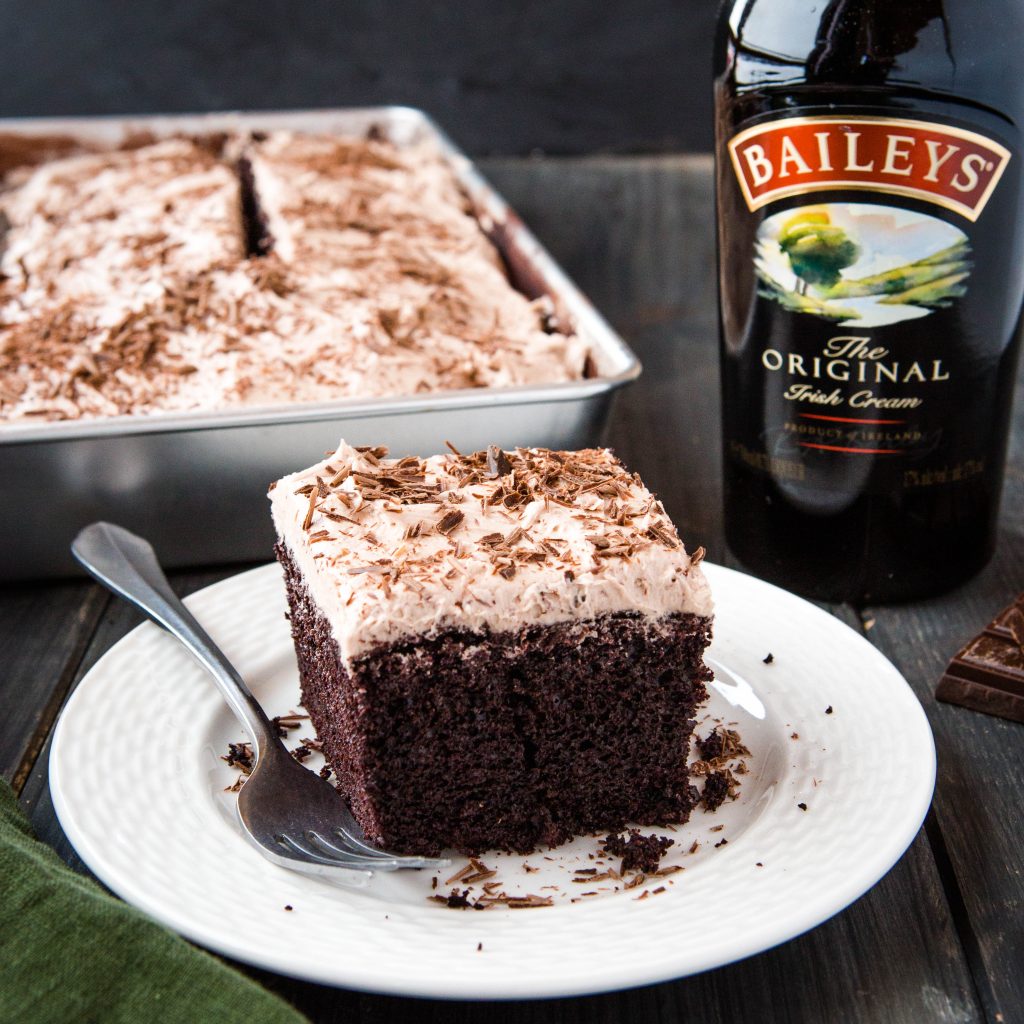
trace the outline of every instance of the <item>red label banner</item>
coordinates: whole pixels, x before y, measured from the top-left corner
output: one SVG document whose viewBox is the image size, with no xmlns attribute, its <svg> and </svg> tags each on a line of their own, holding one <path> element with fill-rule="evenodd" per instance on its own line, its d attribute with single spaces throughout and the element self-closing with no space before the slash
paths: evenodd
<svg viewBox="0 0 1024 1024">
<path fill-rule="evenodd" d="M 749 210 L 753 211 L 778 199 L 823 190 L 866 190 L 907 196 L 931 202 L 958 213 L 973 222 L 979 217 L 1011 158 L 1007 148 L 979 134 L 930 122 L 886 118 L 821 116 L 790 118 L 773 121 L 741 131 L 728 143 L 732 162 Z"/>
</svg>

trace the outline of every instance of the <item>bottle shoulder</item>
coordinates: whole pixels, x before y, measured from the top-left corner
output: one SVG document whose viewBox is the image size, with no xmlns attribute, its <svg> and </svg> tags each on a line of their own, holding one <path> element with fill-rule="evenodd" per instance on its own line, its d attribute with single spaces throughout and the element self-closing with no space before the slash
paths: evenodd
<svg viewBox="0 0 1024 1024">
<path fill-rule="evenodd" d="M 1024 121 L 1024 78 L 1018 71 L 1015 49 L 1024 32 L 1024 4 L 1017 0 L 952 0 L 905 0 L 898 4 L 856 0 L 727 0 L 721 10 L 716 41 L 714 69 L 720 97 L 799 90 L 819 90 L 824 94 L 858 92 L 866 95 L 904 93 L 944 97 L 999 113 L 1014 124 Z"/>
</svg>

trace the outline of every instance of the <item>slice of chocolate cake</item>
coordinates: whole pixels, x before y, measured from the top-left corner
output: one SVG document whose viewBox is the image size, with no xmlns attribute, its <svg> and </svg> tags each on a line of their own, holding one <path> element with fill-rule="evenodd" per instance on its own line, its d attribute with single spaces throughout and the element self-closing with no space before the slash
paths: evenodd
<svg viewBox="0 0 1024 1024">
<path fill-rule="evenodd" d="M 606 449 L 565 452 L 529 449 L 389 460 L 385 449 L 354 448 L 342 442 L 336 453 L 309 469 L 279 480 L 270 492 L 305 705 L 341 787 L 370 840 L 396 850 L 429 854 L 449 847 L 469 853 L 495 847 L 524 852 L 583 833 L 686 820 L 698 797 L 688 781 L 687 754 L 696 708 L 707 696 L 704 683 L 712 676 L 701 658 L 711 636 L 711 597 L 699 563 L 702 551 L 689 556 L 658 500 Z"/>
</svg>

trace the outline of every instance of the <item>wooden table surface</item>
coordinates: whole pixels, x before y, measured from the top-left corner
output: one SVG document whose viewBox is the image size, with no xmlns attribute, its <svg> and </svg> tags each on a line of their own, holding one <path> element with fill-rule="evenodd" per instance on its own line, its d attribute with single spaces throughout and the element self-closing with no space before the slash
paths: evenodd
<svg viewBox="0 0 1024 1024">
<path fill-rule="evenodd" d="M 316 1021 L 373 1022 L 465 1021 L 708 1022 L 907 1022 L 1021 1022 L 1024 1011 L 1024 726 L 935 702 L 933 688 L 949 656 L 1024 587 L 1024 401 L 1018 396 L 997 554 L 986 570 L 963 588 L 932 600 L 892 607 L 830 609 L 879 648 L 904 673 L 927 711 L 938 749 L 938 782 L 933 808 L 909 852 L 874 889 L 826 924 L 765 954 L 695 977 L 621 993 L 566 1000 L 498 1004 L 430 1002 L 336 990 L 249 970 Z M 724 548 L 720 512 L 719 438 L 710 160 L 700 157 L 491 160 L 484 169 L 638 353 L 646 366 L 642 379 L 619 397 L 606 439 L 661 497 L 688 542 L 705 544 L 711 560 L 734 564 Z M 135 613 L 89 582 L 69 581 L 0 587 L 0 770 L 13 782 L 39 834 L 73 865 L 84 871 L 54 818 L 46 777 L 48 738 L 63 701 L 100 655 L 140 621 Z M 176 573 L 174 584 L 184 594 L 238 571 L 237 566 Z M 885 784 L 885 751 L 879 751 L 878 784 Z"/>
</svg>

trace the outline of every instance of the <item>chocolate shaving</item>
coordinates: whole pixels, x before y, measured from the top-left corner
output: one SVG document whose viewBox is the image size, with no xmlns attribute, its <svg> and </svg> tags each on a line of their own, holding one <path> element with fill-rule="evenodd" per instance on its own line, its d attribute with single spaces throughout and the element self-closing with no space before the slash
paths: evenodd
<svg viewBox="0 0 1024 1024">
<path fill-rule="evenodd" d="M 387 446 L 355 446 L 353 449 L 363 455 L 372 461 L 376 461 L 387 457 L 389 450 Z"/>
<path fill-rule="evenodd" d="M 540 907 L 552 906 L 554 902 L 552 897 L 529 894 L 521 897 L 507 896 L 500 900 L 495 900 L 495 902 L 503 902 L 511 909 L 526 909 Z"/>
<path fill-rule="evenodd" d="M 453 509 L 446 513 L 436 525 L 435 528 L 437 532 L 447 536 L 451 534 L 463 521 L 465 517 L 464 513 L 457 509 Z"/>
<path fill-rule="evenodd" d="M 506 476 L 513 471 L 513 466 L 504 451 L 495 445 L 490 445 L 487 450 L 487 475 L 491 478 Z"/>
<path fill-rule="evenodd" d="M 309 502 L 305 517 L 302 526 L 303 531 L 308 530 L 311 524 L 315 510 L 317 499 L 319 496 L 319 490 L 315 488 L 310 490 Z"/>
<path fill-rule="evenodd" d="M 276 732 L 279 737 L 286 737 L 290 730 L 298 729 L 302 721 L 308 720 L 308 715 L 304 715 L 293 712 L 286 715 L 274 716 L 271 720 Z"/>
<path fill-rule="evenodd" d="M 680 545 L 678 538 L 667 526 L 659 523 L 652 523 L 647 530 L 647 535 L 651 538 L 665 546 L 671 548 L 678 548 Z"/>
</svg>

